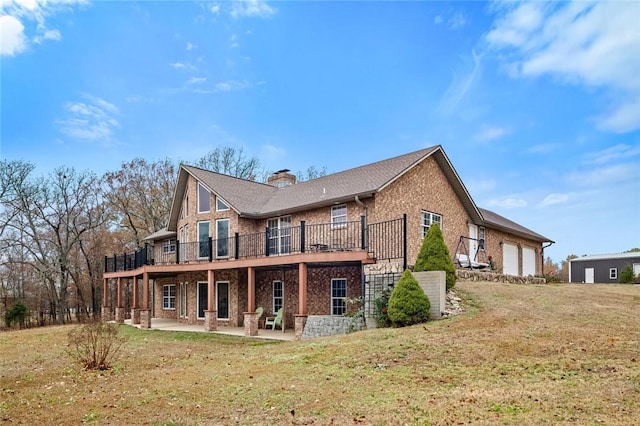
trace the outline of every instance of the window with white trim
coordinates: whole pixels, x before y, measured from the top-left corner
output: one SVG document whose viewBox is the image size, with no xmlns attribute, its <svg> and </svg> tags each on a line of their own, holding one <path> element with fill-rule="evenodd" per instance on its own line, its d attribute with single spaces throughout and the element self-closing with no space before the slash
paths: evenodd
<svg viewBox="0 0 640 426">
<path fill-rule="evenodd" d="M 478 240 L 479 238 L 479 246 L 481 249 L 485 249 L 486 247 L 486 228 L 481 226 L 481 227 L 477 228 L 479 229 Z"/>
<path fill-rule="evenodd" d="M 221 198 L 220 197 L 216 197 L 216 211 L 228 211 L 230 208 L 226 202 Z"/>
<path fill-rule="evenodd" d="M 163 285 L 163 310 L 175 310 L 176 298 L 176 285 Z"/>
<path fill-rule="evenodd" d="M 174 239 L 171 239 L 163 241 L 162 246 L 163 254 L 174 253 L 175 253 L 176 249 L 176 240 Z"/>
<path fill-rule="evenodd" d="M 421 223 L 422 233 L 422 238 L 425 237 L 429 228 L 432 224 L 437 223 L 442 231 L 442 216 L 438 214 L 423 210 L 422 213 Z"/>
<path fill-rule="evenodd" d="M 273 312 L 276 313 L 283 307 L 283 282 L 278 280 L 273 281 Z"/>
<path fill-rule="evenodd" d="M 617 279 L 617 268 L 610 268 L 609 273 L 609 278 L 612 279 Z"/>
<path fill-rule="evenodd" d="M 338 206 L 332 206 L 331 211 L 331 228 L 338 228 L 346 226 L 347 218 L 347 209 L 346 205 L 342 205 Z"/>
<path fill-rule="evenodd" d="M 331 315 L 344 315 L 346 312 L 346 303 L 345 299 L 347 296 L 347 283 L 346 279 L 342 278 L 338 278 L 336 279 L 332 279 L 331 284 Z"/>
<path fill-rule="evenodd" d="M 198 183 L 198 213 L 203 213 L 210 212 L 211 206 L 211 194 L 208 189 L 203 186 L 202 184 Z"/>
</svg>

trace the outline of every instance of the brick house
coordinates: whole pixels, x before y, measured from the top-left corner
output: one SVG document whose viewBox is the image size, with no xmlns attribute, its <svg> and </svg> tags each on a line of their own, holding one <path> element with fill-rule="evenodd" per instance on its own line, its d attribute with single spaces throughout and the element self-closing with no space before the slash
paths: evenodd
<svg viewBox="0 0 640 426">
<path fill-rule="evenodd" d="M 373 297 L 374 287 L 392 281 L 415 261 L 425 234 L 431 224 L 438 223 L 451 253 L 463 253 L 475 260 L 490 256 L 497 271 L 517 275 L 541 274 L 544 245 L 549 239 L 490 211 L 478 209 L 440 145 L 300 183 L 286 169 L 274 173 L 266 184 L 232 177 L 186 165 L 181 165 L 167 228 L 148 237 L 149 245 L 133 254 L 105 258 L 103 318 L 110 318 L 109 285 L 115 281 L 117 289 L 116 321 L 123 321 L 122 285 L 125 281 L 133 284 L 132 321 L 150 327 L 150 317 L 171 318 L 183 323 L 203 324 L 205 330 L 215 330 L 220 326 L 244 327 L 246 335 L 257 335 L 259 325 L 254 311 L 259 305 L 270 315 L 283 307 L 285 328 L 294 329 L 299 339 L 309 315 L 343 316 L 348 308 L 344 298 Z"/>
</svg>

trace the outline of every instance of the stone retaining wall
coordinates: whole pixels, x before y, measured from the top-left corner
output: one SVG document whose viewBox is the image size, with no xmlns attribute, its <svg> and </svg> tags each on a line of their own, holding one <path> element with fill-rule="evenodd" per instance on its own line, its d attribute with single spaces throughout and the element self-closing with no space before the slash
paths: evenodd
<svg viewBox="0 0 640 426">
<path fill-rule="evenodd" d="M 363 318 L 328 316 L 330 315 L 323 316 L 309 315 L 307 319 L 302 336 L 302 339 L 309 339 L 344 334 L 354 331 L 362 330 L 366 328 Z"/>
<path fill-rule="evenodd" d="M 481 271 L 475 271 L 464 269 L 456 269 L 456 275 L 457 281 L 465 282 L 481 281 L 498 282 L 520 284 L 546 284 L 545 278 L 528 276 L 528 277 L 515 276 Z"/>
</svg>

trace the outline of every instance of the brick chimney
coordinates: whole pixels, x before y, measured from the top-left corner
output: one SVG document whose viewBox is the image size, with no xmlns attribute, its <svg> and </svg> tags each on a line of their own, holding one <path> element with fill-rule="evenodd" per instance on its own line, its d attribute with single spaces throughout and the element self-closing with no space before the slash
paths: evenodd
<svg viewBox="0 0 640 426">
<path fill-rule="evenodd" d="M 272 175 L 268 177 L 267 182 L 269 184 L 280 188 L 292 185 L 296 183 L 296 179 L 295 175 L 289 173 L 290 169 L 283 169 L 273 173 Z"/>
</svg>

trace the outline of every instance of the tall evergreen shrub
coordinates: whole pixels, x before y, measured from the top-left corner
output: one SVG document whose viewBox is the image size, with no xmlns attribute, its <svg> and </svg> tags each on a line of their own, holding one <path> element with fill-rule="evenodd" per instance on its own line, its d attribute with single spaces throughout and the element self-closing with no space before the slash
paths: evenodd
<svg viewBox="0 0 640 426">
<path fill-rule="evenodd" d="M 430 226 L 424 239 L 413 270 L 417 272 L 424 271 L 445 271 L 446 275 L 446 286 L 447 290 L 453 288 L 456 282 L 455 271 L 455 267 L 451 258 L 448 248 L 445 243 L 439 225 L 435 223 Z"/>
<path fill-rule="evenodd" d="M 424 292 L 410 270 L 406 270 L 396 285 L 389 300 L 387 313 L 394 327 L 400 327 L 407 326 L 424 322 L 428 320 L 430 312 L 430 302 L 427 295 Z"/>
</svg>

